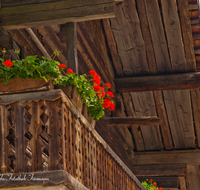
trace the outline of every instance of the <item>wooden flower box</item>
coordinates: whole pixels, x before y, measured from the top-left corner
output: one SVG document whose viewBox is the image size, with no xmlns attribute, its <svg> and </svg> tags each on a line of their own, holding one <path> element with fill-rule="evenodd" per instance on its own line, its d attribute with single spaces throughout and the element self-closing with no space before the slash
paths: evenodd
<svg viewBox="0 0 200 190">
<path fill-rule="evenodd" d="M 76 93 L 76 89 L 77 90 L 75 86 L 70 85 L 64 86 L 66 87 L 59 85 L 56 86 L 57 89 L 61 89 L 73 103 L 75 106 L 83 116 L 87 119 L 90 124 L 94 127 L 94 126 L 96 122 L 91 116 L 88 116 L 88 110 L 86 105 L 84 104 L 83 103 L 79 94 Z"/>
<path fill-rule="evenodd" d="M 0 94 L 4 94 L 17 93 L 21 92 L 38 91 L 49 90 L 54 88 L 52 82 L 48 82 L 47 84 L 44 80 L 32 79 L 28 78 L 26 79 L 19 78 L 15 79 L 9 79 L 9 80 L 8 84 L 3 83 L 0 79 Z"/>
<path fill-rule="evenodd" d="M 28 78 L 26 79 L 18 78 L 16 79 L 10 79 L 8 83 L 9 84 L 6 84 L 1 81 L 0 82 L 0 94 L 11 94 L 25 92 L 38 91 L 42 91 L 54 89 L 54 85 L 53 85 L 52 81 L 47 83 L 43 80 L 33 79 Z M 87 113 L 87 106 L 83 104 L 81 99 L 80 95 L 76 93 L 76 87 L 71 85 L 65 86 L 67 87 L 61 86 L 60 85 L 55 87 L 63 90 L 63 91 L 73 103 L 75 106 L 84 117 L 94 126 L 95 122 L 90 115 L 90 118 Z"/>
</svg>

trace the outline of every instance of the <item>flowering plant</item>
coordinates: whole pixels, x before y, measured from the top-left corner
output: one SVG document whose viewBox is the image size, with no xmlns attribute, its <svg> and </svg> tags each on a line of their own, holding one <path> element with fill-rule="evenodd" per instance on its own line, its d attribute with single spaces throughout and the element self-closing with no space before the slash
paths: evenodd
<svg viewBox="0 0 200 190">
<path fill-rule="evenodd" d="M 146 179 L 146 181 L 143 181 L 142 184 L 147 190 L 163 190 L 163 189 L 161 186 L 160 188 L 158 187 L 156 182 L 152 182 L 154 181 L 151 179 L 150 180 Z"/>
<path fill-rule="evenodd" d="M 79 76 L 76 72 L 75 74 L 72 69 L 67 69 L 67 73 L 65 73 L 64 68 L 66 67 L 65 64 L 61 64 L 54 60 L 55 56 L 59 55 L 59 51 L 54 51 L 53 55 L 53 60 L 45 57 L 41 60 L 35 56 L 28 56 L 24 59 L 20 60 L 18 54 L 19 54 L 19 50 L 14 51 L 17 53 L 18 59 L 11 62 L 10 60 L 4 60 L 5 49 L 3 49 L 3 58 L 0 58 L 0 78 L 4 83 L 8 83 L 8 79 L 14 79 L 20 77 L 23 79 L 30 78 L 42 80 L 43 78 L 47 82 L 51 79 L 55 85 L 57 84 L 65 86 L 68 85 L 72 85 L 76 86 L 78 95 L 80 94 L 82 101 L 87 105 L 88 109 L 88 115 L 92 116 L 94 120 L 98 120 L 104 115 L 104 111 L 106 108 L 111 111 L 113 111 L 115 107 L 114 103 L 111 100 L 114 96 L 112 92 L 107 90 L 112 87 L 109 83 L 105 83 L 105 87 L 100 86 L 101 80 L 100 82 L 101 77 L 93 70 L 89 71 L 89 75 L 84 74 Z M 61 71 L 63 74 L 62 76 Z"/>
</svg>

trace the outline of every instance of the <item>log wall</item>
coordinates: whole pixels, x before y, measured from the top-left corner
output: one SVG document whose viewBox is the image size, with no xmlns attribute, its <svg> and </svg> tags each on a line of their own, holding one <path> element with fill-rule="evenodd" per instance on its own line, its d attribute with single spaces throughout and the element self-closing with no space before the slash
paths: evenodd
<svg viewBox="0 0 200 190">
<path fill-rule="evenodd" d="M 0 109 L 0 173 L 9 173 L 32 172 L 42 171 L 65 170 L 73 176 L 86 187 L 91 190 L 110 189 L 126 190 L 135 189 L 135 190 L 142 189 L 142 187 L 135 177 L 124 165 L 120 159 L 112 152 L 108 146 L 95 131 L 65 95 L 55 97 L 56 92 L 63 92 L 60 90 L 52 90 L 54 98 L 50 100 L 50 96 L 47 97 L 49 92 L 42 92 L 40 97 L 39 92 L 22 94 L 15 97 L 19 101 L 14 101 L 12 95 L 0 97 L 1 102 Z M 47 98 L 44 99 L 44 93 Z M 21 100 L 18 99 L 20 95 Z M 35 96 L 37 93 L 38 97 Z"/>
</svg>

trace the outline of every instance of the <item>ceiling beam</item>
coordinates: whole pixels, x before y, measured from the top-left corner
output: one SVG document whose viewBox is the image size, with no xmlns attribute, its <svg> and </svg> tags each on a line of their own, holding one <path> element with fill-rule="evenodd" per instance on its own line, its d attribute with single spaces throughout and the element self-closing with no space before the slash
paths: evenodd
<svg viewBox="0 0 200 190">
<path fill-rule="evenodd" d="M 161 124 L 161 122 L 160 118 L 152 116 L 153 117 L 144 117 L 140 118 L 130 117 L 109 117 L 104 119 L 106 125 L 109 126 L 132 126 L 149 125 L 157 125 Z"/>
<path fill-rule="evenodd" d="M 187 150 L 183 151 L 174 151 L 156 152 L 147 152 L 139 153 L 135 152 L 134 157 L 134 161 L 135 165 L 149 165 L 156 164 L 154 165 L 172 164 L 200 164 L 200 151 L 198 150 Z"/>
<path fill-rule="evenodd" d="M 159 75 L 143 76 L 133 77 L 119 78 L 115 79 L 115 83 L 116 91 L 119 92 L 127 92 L 146 91 L 167 90 L 174 90 L 187 89 L 200 88 L 200 72 L 192 72 L 190 73 L 173 74 Z"/>
<path fill-rule="evenodd" d="M 76 0 L 64 0 L 53 2 L 49 2 L 30 4 L 25 4 L 25 6 L 23 1 L 19 1 L 17 5 L 13 6 L 11 1 L 7 2 L 7 0 L 2 0 L 2 6 L 0 14 L 2 28 L 6 30 L 23 28 L 39 26 L 46 25 L 63 24 L 69 22 L 78 22 L 82 21 L 91 20 L 114 17 L 114 10 L 115 0 L 97 0 L 99 1 L 89 0 L 82 1 Z"/>
<path fill-rule="evenodd" d="M 189 10 L 198 10 L 199 6 L 198 8 L 198 4 L 189 4 L 188 6 Z"/>
<path fill-rule="evenodd" d="M 136 177 L 143 176 L 186 176 L 187 172 L 187 164 L 165 164 L 161 165 L 144 165 L 134 166 L 133 168 L 133 172 Z"/>
</svg>

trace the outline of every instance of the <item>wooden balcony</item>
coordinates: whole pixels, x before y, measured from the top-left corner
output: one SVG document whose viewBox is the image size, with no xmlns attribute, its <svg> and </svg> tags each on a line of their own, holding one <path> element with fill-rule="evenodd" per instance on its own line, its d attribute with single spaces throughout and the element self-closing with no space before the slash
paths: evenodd
<svg viewBox="0 0 200 190">
<path fill-rule="evenodd" d="M 56 183 L 63 181 L 71 185 L 76 189 L 104 190 L 109 189 L 127 190 L 132 189 L 145 189 L 129 169 L 119 158 L 95 130 L 64 93 L 61 89 L 47 91 L 23 93 L 19 94 L 3 95 L 0 96 L 0 174 L 5 174 L 4 177 L 9 173 L 14 173 L 13 175 L 18 176 L 18 174 L 35 174 L 36 176 L 49 177 L 49 182 Z M 29 183 L 26 181 L 4 181 L 0 180 L 0 185 L 23 185 Z M 75 186 L 73 180 L 78 181 L 79 187 Z"/>
</svg>

